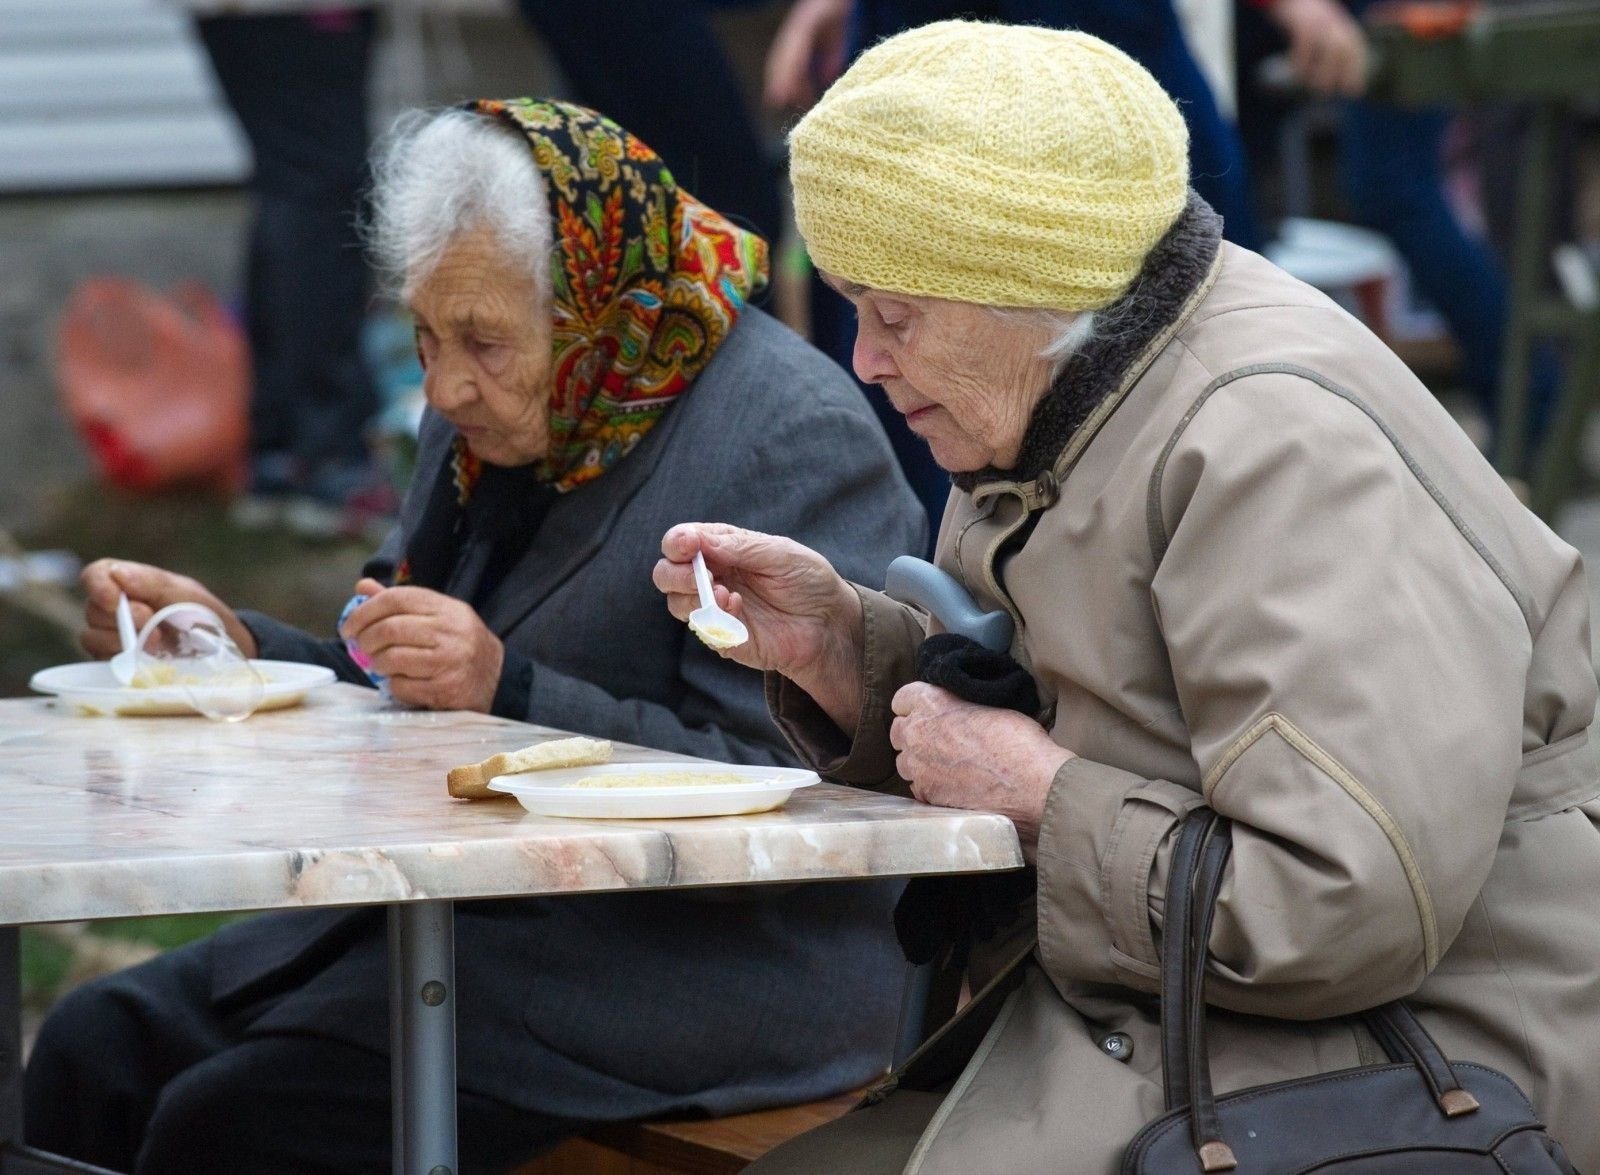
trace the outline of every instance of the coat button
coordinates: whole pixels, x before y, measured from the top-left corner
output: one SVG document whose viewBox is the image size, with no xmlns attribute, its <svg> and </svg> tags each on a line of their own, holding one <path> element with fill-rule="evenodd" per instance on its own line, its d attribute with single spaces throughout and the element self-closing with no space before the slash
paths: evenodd
<svg viewBox="0 0 1600 1175">
<path fill-rule="evenodd" d="M 1059 482 L 1052 471 L 1047 470 L 1040 474 L 1036 481 L 1038 496 L 1038 508 L 1047 509 L 1052 506 L 1059 500 L 1060 495 Z"/>
<path fill-rule="evenodd" d="M 1107 1055 L 1115 1060 L 1127 1062 L 1131 1057 L 1135 1043 L 1129 1035 L 1119 1032 L 1109 1033 L 1099 1041 L 1099 1048 Z"/>
</svg>

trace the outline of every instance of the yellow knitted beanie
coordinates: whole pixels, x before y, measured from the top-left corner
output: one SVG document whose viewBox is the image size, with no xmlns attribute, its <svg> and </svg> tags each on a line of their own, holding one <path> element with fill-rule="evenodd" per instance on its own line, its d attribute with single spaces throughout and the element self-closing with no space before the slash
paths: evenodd
<svg viewBox="0 0 1600 1175">
<path fill-rule="evenodd" d="M 1177 107 L 1148 72 L 1123 52 L 1085 33 L 964 21 L 942 21 L 891 37 L 865 52 L 796 126 L 789 140 L 796 220 L 814 263 L 823 270 L 867 287 L 997 306 L 1096 309 L 1111 303 L 1131 285 L 1147 255 L 1185 207 L 1188 183 L 1187 128 Z"/>
</svg>

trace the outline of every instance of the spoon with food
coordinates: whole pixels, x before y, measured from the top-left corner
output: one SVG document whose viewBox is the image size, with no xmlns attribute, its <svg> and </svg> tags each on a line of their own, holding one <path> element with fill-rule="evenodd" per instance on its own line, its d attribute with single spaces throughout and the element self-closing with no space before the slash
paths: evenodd
<svg viewBox="0 0 1600 1175">
<path fill-rule="evenodd" d="M 748 629 L 739 619 L 716 604 L 711 578 L 701 553 L 697 550 L 692 559 L 693 572 L 701 606 L 688 616 L 688 626 L 705 645 L 716 650 L 725 650 L 745 643 L 749 637 Z"/>
</svg>

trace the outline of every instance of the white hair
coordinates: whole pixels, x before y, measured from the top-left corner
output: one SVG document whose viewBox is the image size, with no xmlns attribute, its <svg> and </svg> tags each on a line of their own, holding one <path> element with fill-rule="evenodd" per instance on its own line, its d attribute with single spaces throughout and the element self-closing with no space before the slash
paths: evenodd
<svg viewBox="0 0 1600 1175">
<path fill-rule="evenodd" d="M 526 140 L 491 116 L 460 109 L 418 110 L 402 113 L 374 151 L 371 205 L 366 235 L 375 266 L 393 291 L 403 297 L 430 274 L 453 239 L 463 233 L 487 228 L 508 260 L 528 273 L 541 300 L 548 301 L 551 287 L 552 228 L 546 186 Z"/>
<path fill-rule="evenodd" d="M 991 313 L 1005 321 L 1025 324 L 1038 327 L 1047 334 L 1047 341 L 1038 352 L 1038 356 L 1051 364 L 1051 381 L 1058 376 L 1070 358 L 1097 337 L 1098 311 L 1071 312 L 1050 309 L 991 307 Z"/>
</svg>

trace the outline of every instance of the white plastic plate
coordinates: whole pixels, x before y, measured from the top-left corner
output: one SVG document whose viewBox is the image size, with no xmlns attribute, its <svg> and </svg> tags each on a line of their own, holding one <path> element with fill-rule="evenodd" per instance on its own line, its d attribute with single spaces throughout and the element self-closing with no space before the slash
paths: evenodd
<svg viewBox="0 0 1600 1175">
<path fill-rule="evenodd" d="M 489 781 L 488 788 L 514 795 L 529 812 L 541 815 L 591 819 L 646 819 L 734 815 L 768 811 L 782 806 L 795 790 L 820 782 L 817 773 L 804 769 L 659 761 L 556 769 L 498 776 Z M 668 786 L 574 787 L 580 779 L 605 775 L 685 774 L 739 775 L 739 782 Z"/>
<path fill-rule="evenodd" d="M 28 683 L 34 691 L 56 695 L 64 702 L 87 714 L 135 717 L 193 715 L 197 713 L 186 699 L 184 687 L 170 686 L 143 688 L 119 685 L 106 662 L 94 661 L 63 665 L 38 671 Z M 264 682 L 261 700 L 256 712 L 286 708 L 299 704 L 309 690 L 334 682 L 336 675 L 327 667 L 275 660 L 251 660 Z"/>
</svg>

